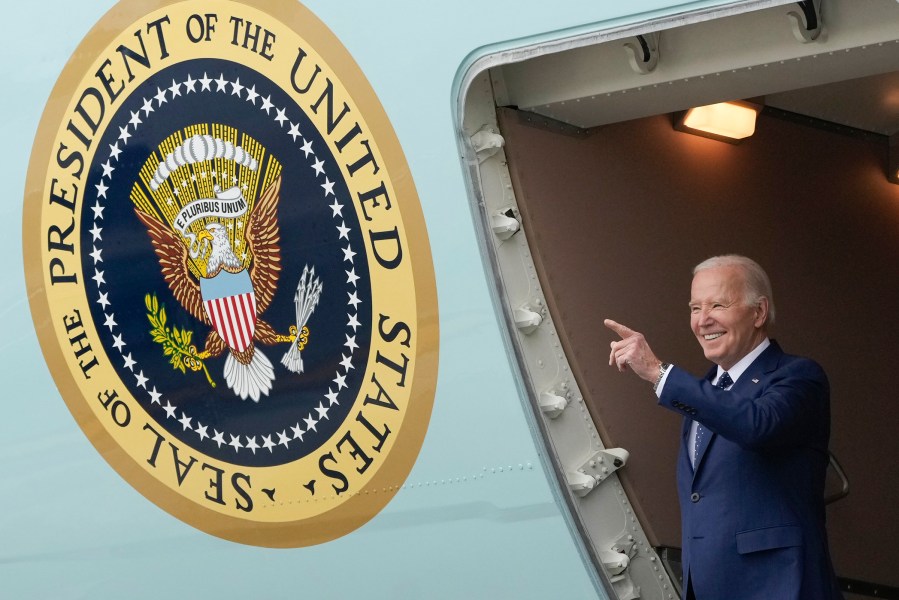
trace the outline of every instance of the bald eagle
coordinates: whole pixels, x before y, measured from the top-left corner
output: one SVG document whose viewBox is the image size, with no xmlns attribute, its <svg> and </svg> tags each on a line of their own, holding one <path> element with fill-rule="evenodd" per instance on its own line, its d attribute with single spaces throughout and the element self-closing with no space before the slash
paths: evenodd
<svg viewBox="0 0 899 600">
<path fill-rule="evenodd" d="M 270 324 L 258 317 L 269 307 L 276 290 L 281 266 L 276 208 L 279 198 L 281 180 L 279 176 L 263 193 L 248 219 L 244 237 L 252 259 L 248 267 L 236 256 L 231 246 L 227 230 L 221 223 L 211 222 L 197 235 L 198 240 L 208 240 L 210 246 L 205 275 L 198 279 L 190 270 L 190 250 L 179 234 L 154 216 L 135 208 L 138 218 L 146 225 L 164 277 L 176 300 L 193 316 L 210 327 L 200 358 L 216 357 L 228 350 L 224 372 L 227 385 L 240 398 L 258 402 L 261 397 L 270 393 L 275 376 L 271 362 L 256 346 L 256 342 L 271 345 L 281 342 L 294 342 L 296 336 L 278 335 Z M 240 307 L 219 310 L 216 305 L 229 305 L 221 299 L 230 300 L 230 305 Z"/>
</svg>

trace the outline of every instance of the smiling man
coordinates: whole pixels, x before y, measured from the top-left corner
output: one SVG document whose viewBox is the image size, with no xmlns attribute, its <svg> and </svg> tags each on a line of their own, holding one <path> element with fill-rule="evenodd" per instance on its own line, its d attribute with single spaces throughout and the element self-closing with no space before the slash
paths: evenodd
<svg viewBox="0 0 899 600">
<path fill-rule="evenodd" d="M 731 255 L 710 258 L 695 267 L 689 306 L 691 328 L 708 360 L 716 364 L 702 379 L 656 358 L 643 335 L 609 319 L 604 323 L 622 338 L 611 343 L 610 364 L 652 383 L 661 406 L 685 416 L 677 465 L 677 482 L 682 521 L 683 563 L 685 598 L 697 600 L 827 600 L 841 598 L 832 569 L 825 529 L 824 488 L 830 427 L 829 388 L 825 373 L 815 361 L 786 354 L 767 335 L 775 316 L 770 281 L 760 266 L 746 257 Z"/>
</svg>

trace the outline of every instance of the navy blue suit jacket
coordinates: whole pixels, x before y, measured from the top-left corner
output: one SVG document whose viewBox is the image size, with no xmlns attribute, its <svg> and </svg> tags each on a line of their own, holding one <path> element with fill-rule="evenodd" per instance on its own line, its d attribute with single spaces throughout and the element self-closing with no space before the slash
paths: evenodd
<svg viewBox="0 0 899 600">
<path fill-rule="evenodd" d="M 825 532 L 824 488 L 830 428 L 829 387 L 825 372 L 812 360 L 785 354 L 774 341 L 726 392 L 710 384 L 717 370 L 713 369 L 701 380 L 674 366 L 669 372 L 658 403 L 685 416 L 677 467 L 678 494 L 681 507 L 684 581 L 685 590 L 689 580 L 699 600 L 828 600 L 841 597 L 835 582 Z M 699 421 L 706 429 L 694 470 L 690 462 L 687 447 L 691 420 Z"/>
</svg>

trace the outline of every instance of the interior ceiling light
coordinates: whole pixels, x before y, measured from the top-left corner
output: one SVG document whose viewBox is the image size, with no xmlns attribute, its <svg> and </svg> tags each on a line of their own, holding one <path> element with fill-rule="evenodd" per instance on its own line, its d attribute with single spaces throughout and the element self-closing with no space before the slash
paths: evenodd
<svg viewBox="0 0 899 600">
<path fill-rule="evenodd" d="M 689 109 L 675 120 L 675 126 L 676 130 L 731 143 L 737 143 L 741 140 L 751 136 L 755 130 L 756 118 L 761 106 L 752 103 L 741 101 L 730 101 L 721 103 L 697 107 Z"/>
</svg>

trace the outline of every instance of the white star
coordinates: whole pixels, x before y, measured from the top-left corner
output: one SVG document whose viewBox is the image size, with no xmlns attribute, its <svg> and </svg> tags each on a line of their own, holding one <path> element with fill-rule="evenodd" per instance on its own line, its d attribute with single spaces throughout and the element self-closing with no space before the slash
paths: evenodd
<svg viewBox="0 0 899 600">
<path fill-rule="evenodd" d="M 233 434 L 229 434 L 231 438 L 231 440 L 228 444 L 234 448 L 237 453 L 243 446 L 239 440 L 239 436 L 234 436 Z"/>
<path fill-rule="evenodd" d="M 108 299 L 108 293 L 105 292 L 101 292 L 97 301 L 103 307 L 104 311 L 106 307 L 111 304 L 109 300 Z"/>
<path fill-rule="evenodd" d="M 352 263 L 353 263 L 353 257 L 357 254 L 352 250 L 350 245 L 349 245 L 343 250 L 344 254 L 344 261 L 348 261 Z"/>
<path fill-rule="evenodd" d="M 154 97 L 157 101 L 158 102 L 157 106 L 161 106 L 163 103 L 167 102 L 165 95 L 165 91 L 157 87 L 157 93 Z"/>
<path fill-rule="evenodd" d="M 119 127 L 120 133 L 118 139 L 123 141 L 123 143 L 127 145 L 127 141 L 131 136 L 130 132 L 129 134 L 126 126 L 124 127 Z"/>
<path fill-rule="evenodd" d="M 270 95 L 262 99 L 262 105 L 259 110 L 265 110 L 266 114 L 270 114 L 270 109 L 275 107 L 270 101 Z"/>
<path fill-rule="evenodd" d="M 270 454 L 271 453 L 273 452 L 273 448 L 275 445 L 272 441 L 270 434 L 265 436 L 263 436 L 263 446 L 264 448 L 269 450 Z"/>
<path fill-rule="evenodd" d="M 110 151 L 110 157 L 113 159 L 117 160 L 119 155 L 121 151 L 118 146 L 118 142 L 114 143 L 116 144 L 111 144 L 109 145 Z"/>
<path fill-rule="evenodd" d="M 294 439 L 299 439 L 302 443 L 303 437 L 305 433 L 298 422 L 295 426 L 291 427 L 291 429 L 294 435 Z"/>
<path fill-rule="evenodd" d="M 198 424 L 196 430 L 195 430 L 199 436 L 201 441 L 208 437 L 209 437 L 207 431 L 208 427 L 201 424 L 198 420 Z"/>
<path fill-rule="evenodd" d="M 104 323 L 105 326 L 109 327 L 110 333 L 117 324 L 114 319 L 114 313 L 107 315 L 104 313 L 106 319 Z"/>
<path fill-rule="evenodd" d="M 251 437 L 247 437 L 247 442 L 246 447 L 252 451 L 254 455 L 256 451 L 259 447 L 255 439 L 255 436 Z"/>
<path fill-rule="evenodd" d="M 292 122 L 290 122 L 290 129 L 288 133 L 292 138 L 295 142 L 297 137 L 301 137 L 301 134 L 299 130 L 299 124 L 295 124 Z"/>
<path fill-rule="evenodd" d="M 111 176 L 115 168 L 111 166 L 111 165 L 108 159 L 102 166 L 103 170 L 103 174 L 101 177 L 111 178 Z M 136 114 L 135 112 L 131 114 Z"/>
<path fill-rule="evenodd" d="M 339 215 L 342 216 L 342 211 L 343 205 L 338 203 L 336 197 L 334 203 L 330 207 L 333 212 L 332 216 L 335 217 Z"/>
<path fill-rule="evenodd" d="M 126 355 L 123 354 L 124 361 L 125 359 L 124 367 L 128 369 L 133 372 L 134 365 L 138 364 L 133 360 L 131 352 Z"/>
<path fill-rule="evenodd" d="M 140 371 L 139 373 L 135 375 L 137 381 L 136 381 L 138 386 L 143 388 L 146 389 L 146 383 L 149 379 L 143 375 L 143 371 Z"/>
<path fill-rule="evenodd" d="M 283 127 L 284 122 L 288 121 L 285 113 L 286 109 L 276 109 L 276 114 L 275 121 L 278 122 L 280 127 Z"/>
<path fill-rule="evenodd" d="M 100 183 L 95 185 L 95 186 L 97 190 L 98 197 L 101 197 L 106 198 L 106 192 L 107 192 L 109 188 L 104 184 L 102 179 Z"/>
<path fill-rule="evenodd" d="M 92 278 L 96 282 L 98 287 L 106 283 L 104 277 L 104 272 L 97 269 L 95 269 L 95 274 Z"/>
<path fill-rule="evenodd" d="M 167 418 L 175 418 L 175 407 L 171 405 L 171 403 L 167 401 L 166 405 L 163 408 L 164 410 L 167 414 Z"/>
<path fill-rule="evenodd" d="M 211 437 L 212 441 L 216 442 L 219 449 L 225 442 L 222 432 L 218 432 L 214 427 L 214 434 L 212 438 Z"/>
<path fill-rule="evenodd" d="M 339 404 L 337 397 L 338 396 L 338 392 L 331 391 L 329 387 L 329 393 L 324 396 L 329 399 L 331 407 L 332 406 L 336 404 Z"/>
<path fill-rule="evenodd" d="M 221 92 L 226 93 L 226 86 L 228 82 L 225 80 L 222 73 L 218 79 L 214 80 L 217 86 L 216 92 Z"/>
<path fill-rule="evenodd" d="M 324 174 L 323 160 L 316 158 L 316 160 L 311 167 L 316 171 L 316 176 Z"/>
<path fill-rule="evenodd" d="M 341 388 L 346 388 L 348 387 L 346 383 L 345 384 L 346 375 L 342 375 L 338 374 L 332 381 L 336 383 L 338 387 L 338 393 Z"/>
<path fill-rule="evenodd" d="M 323 419 L 329 419 L 327 415 L 329 408 L 324 407 L 321 402 L 315 409 L 319 414 L 319 421 Z"/>
<path fill-rule="evenodd" d="M 101 254 L 103 249 L 99 249 L 94 246 L 93 247 L 93 251 L 89 254 L 93 258 L 95 266 L 98 263 L 103 261 Z"/>
<path fill-rule="evenodd" d="M 95 200 L 95 204 L 91 208 L 94 212 L 94 220 L 101 219 L 103 218 L 103 213 L 104 207 L 99 204 L 99 200 Z"/>
<path fill-rule="evenodd" d="M 348 275 L 347 283 L 352 285 L 355 287 L 357 281 L 361 278 L 355 274 L 355 270 L 353 267 L 350 271 L 346 271 L 347 277 Z"/>
<path fill-rule="evenodd" d="M 353 328 L 354 332 L 356 331 L 357 327 L 361 326 L 361 324 L 358 320 L 356 314 L 351 314 L 353 315 L 348 314 L 349 321 L 347 326 Z"/>
<path fill-rule="evenodd" d="M 304 153 L 304 157 L 308 157 L 309 155 L 313 153 L 312 146 L 312 142 L 310 139 L 306 139 L 306 141 L 302 147 L 301 148 L 301 149 Z"/>
<path fill-rule="evenodd" d="M 317 422 L 310 413 L 304 420 L 307 426 L 307 433 L 309 430 L 316 431 L 316 427 L 318 420 Z"/>
<path fill-rule="evenodd" d="M 186 90 L 186 94 L 197 91 L 195 88 L 197 81 L 192 78 L 190 73 L 184 83 Z"/>
<path fill-rule="evenodd" d="M 321 185 L 325 192 L 325 196 L 334 195 L 333 188 L 336 182 L 331 182 L 326 175 L 325 183 Z"/>
<path fill-rule="evenodd" d="M 277 434 L 279 438 L 278 444 L 284 445 L 285 448 L 289 448 L 290 438 L 286 434 L 286 430 L 284 430 Z"/>
<path fill-rule="evenodd" d="M 123 339 L 123 334 L 113 336 L 114 340 L 113 347 L 117 349 L 119 353 L 126 344 Z"/>
<path fill-rule="evenodd" d="M 161 395 L 157 390 L 155 386 L 153 388 L 149 393 L 151 397 L 151 403 L 156 404 L 160 404 L 160 401 Z"/>
<path fill-rule="evenodd" d="M 173 78 L 172 85 L 168 89 L 172 94 L 173 98 L 181 95 L 180 88 L 182 84 L 176 82 Z"/>
<path fill-rule="evenodd" d="M 183 431 L 185 431 L 192 428 L 191 423 L 192 419 L 187 416 L 183 411 L 182 414 L 182 418 L 179 420 L 183 427 Z"/>
<path fill-rule="evenodd" d="M 340 363 L 344 368 L 347 374 L 350 370 L 356 368 L 352 364 L 352 355 L 348 356 L 341 355 L 343 359 Z"/>
<path fill-rule="evenodd" d="M 345 222 L 342 221 L 340 226 L 336 226 L 339 232 L 339 239 L 348 239 L 348 234 L 351 230 L 345 226 Z"/>
<path fill-rule="evenodd" d="M 240 98 L 241 91 L 246 87 L 239 83 L 239 77 L 233 82 L 229 82 L 232 87 L 232 91 L 231 95 L 236 95 Z"/>
<path fill-rule="evenodd" d="M 139 116 L 139 110 L 136 112 L 131 112 L 131 118 L 128 123 L 136 130 L 138 125 L 142 123 L 142 122 Z"/>
<path fill-rule="evenodd" d="M 345 346 L 349 348 L 351 352 L 355 349 L 359 348 L 355 341 L 355 335 L 353 336 L 346 335 L 347 340 L 344 345 Z"/>
<path fill-rule="evenodd" d="M 94 241 L 98 241 L 98 240 L 102 241 L 102 235 L 101 237 L 102 230 L 95 221 L 92 229 L 89 231 L 92 235 Z"/>
<path fill-rule="evenodd" d="M 247 88 L 247 92 L 248 96 L 247 96 L 246 100 L 254 105 L 256 98 L 260 96 L 255 90 L 255 83 L 251 88 Z"/>
<path fill-rule="evenodd" d="M 201 91 L 211 91 L 210 83 L 211 85 L 212 80 L 208 77 L 206 72 L 204 72 L 203 77 L 199 81 L 201 84 Z"/>
<path fill-rule="evenodd" d="M 143 99 L 143 104 L 141 108 L 145 113 L 145 117 L 155 110 L 152 105 L 152 97 Z"/>
</svg>

